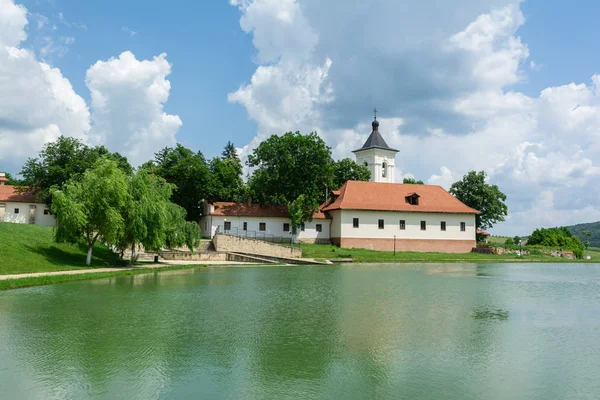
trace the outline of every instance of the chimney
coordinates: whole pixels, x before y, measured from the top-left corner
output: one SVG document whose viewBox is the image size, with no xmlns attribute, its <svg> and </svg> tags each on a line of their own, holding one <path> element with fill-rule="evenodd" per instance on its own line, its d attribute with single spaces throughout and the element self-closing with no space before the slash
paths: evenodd
<svg viewBox="0 0 600 400">
<path fill-rule="evenodd" d="M 250 195 L 247 199 L 247 205 L 249 208 L 252 204 L 252 198 Z"/>
</svg>

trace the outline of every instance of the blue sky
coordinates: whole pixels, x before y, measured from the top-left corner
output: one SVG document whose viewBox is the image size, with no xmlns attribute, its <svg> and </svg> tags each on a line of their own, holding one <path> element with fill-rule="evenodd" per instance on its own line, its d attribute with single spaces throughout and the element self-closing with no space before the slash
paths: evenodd
<svg viewBox="0 0 600 400">
<path fill-rule="evenodd" d="M 256 68 L 255 57 L 256 53 L 251 36 L 240 29 L 240 11 L 226 1 L 174 2 L 166 6 L 164 2 L 130 0 L 126 1 L 106 0 L 101 2 L 70 0 L 22 0 L 29 12 L 44 15 L 56 22 L 58 35 L 74 36 L 75 41 L 63 57 L 52 57 L 52 64 L 60 68 L 64 76 L 68 78 L 79 95 L 89 101 L 89 92 L 85 86 L 85 73 L 88 67 L 100 59 L 105 60 L 127 50 L 132 51 L 141 60 L 165 52 L 173 68 L 170 78 L 172 90 L 164 110 L 181 116 L 183 124 L 177 136 L 179 142 L 203 152 L 208 157 L 217 155 L 225 141 L 230 140 L 241 147 L 253 138 L 256 132 L 256 123 L 249 119 L 243 107 L 228 102 L 227 94 L 246 84 Z M 571 2 L 530 0 L 521 5 L 527 21 L 517 33 L 529 45 L 532 59 L 542 66 L 541 70 L 529 71 L 525 81 L 513 87 L 533 96 L 546 87 L 572 82 L 588 82 L 600 63 L 600 53 L 594 50 L 600 33 L 597 17 L 600 13 L 600 3 L 590 0 Z M 365 104 L 364 122 L 369 122 L 372 106 L 378 106 L 381 110 L 385 105 Z M 30 37 L 25 46 L 34 46 L 39 36 L 30 26 Z M 68 25 L 60 23 L 59 13 L 63 13 Z M 74 27 L 85 24 L 85 29 Z M 132 37 L 127 30 L 136 32 Z"/>
<path fill-rule="evenodd" d="M 600 219 L 600 55 L 596 47 L 600 33 L 598 1 L 516 0 L 423 0 L 415 3 L 392 0 L 215 0 L 200 2 L 33 0 L 0 0 L 0 81 L 4 98 L 0 100 L 0 168 L 17 173 L 24 160 L 61 134 L 104 145 L 127 156 L 136 165 L 152 157 L 155 151 L 179 142 L 210 157 L 218 155 L 227 141 L 233 141 L 244 158 L 264 138 L 290 130 L 318 131 L 331 147 L 335 158 L 348 157 L 368 136 L 373 107 L 379 108 L 380 129 L 390 146 L 401 149 L 396 162 L 396 177 L 413 176 L 447 188 L 469 170 L 483 170 L 508 196 L 510 217 L 493 232 L 500 234 L 526 234 L 533 227 L 563 225 Z"/>
</svg>

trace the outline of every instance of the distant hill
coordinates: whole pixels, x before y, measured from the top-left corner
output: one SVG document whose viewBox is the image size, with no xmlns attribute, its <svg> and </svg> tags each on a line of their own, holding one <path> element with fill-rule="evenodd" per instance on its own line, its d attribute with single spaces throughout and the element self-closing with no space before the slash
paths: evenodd
<svg viewBox="0 0 600 400">
<path fill-rule="evenodd" d="M 583 242 L 587 239 L 583 238 L 582 232 L 588 230 L 592 232 L 592 237 L 590 238 L 590 242 L 592 247 L 600 247 L 600 221 L 597 222 L 589 223 L 575 225 L 566 227 L 570 230 L 568 231 L 572 232 L 576 236 Z"/>
</svg>

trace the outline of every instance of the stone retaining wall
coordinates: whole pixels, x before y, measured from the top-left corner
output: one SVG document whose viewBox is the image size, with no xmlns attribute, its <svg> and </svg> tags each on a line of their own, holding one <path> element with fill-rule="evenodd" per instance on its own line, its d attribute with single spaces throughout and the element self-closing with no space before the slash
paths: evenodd
<svg viewBox="0 0 600 400">
<path fill-rule="evenodd" d="M 197 252 L 193 253 L 180 251 L 175 251 L 171 252 L 160 252 L 160 258 L 166 260 L 179 260 L 202 261 L 228 261 L 227 254 L 218 252 Z"/>
<path fill-rule="evenodd" d="M 280 245 L 257 240 L 222 234 L 218 234 L 213 237 L 213 242 L 216 250 L 220 252 L 232 252 L 259 255 L 263 255 L 275 257 L 290 258 L 298 258 L 302 257 L 302 252 L 299 248 Z"/>
</svg>

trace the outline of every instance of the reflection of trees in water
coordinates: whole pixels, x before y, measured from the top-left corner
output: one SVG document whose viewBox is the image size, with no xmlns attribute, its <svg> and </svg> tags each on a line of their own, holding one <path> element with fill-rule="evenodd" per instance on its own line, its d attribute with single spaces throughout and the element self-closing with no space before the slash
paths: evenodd
<svg viewBox="0 0 600 400">
<path fill-rule="evenodd" d="M 212 317 L 203 306 L 203 291 L 201 287 L 184 290 L 167 275 L 147 274 L 114 278 L 107 281 L 92 281 L 41 288 L 41 293 L 36 300 L 15 296 L 8 324 L 14 328 L 9 334 L 14 343 L 15 354 L 35 373 L 34 377 L 51 391 L 69 387 L 85 393 L 103 393 L 124 382 L 118 390 L 129 387 L 138 398 L 155 395 L 162 385 L 186 375 L 199 365 L 209 366 L 215 361 L 231 364 L 233 353 L 229 350 L 233 344 L 227 342 L 226 326 L 204 322 Z M 167 281 L 168 285 L 160 287 L 162 281 Z M 188 275 L 187 280 L 200 277 Z"/>
<path fill-rule="evenodd" d="M 313 385 L 325 379 L 335 355 L 339 333 L 337 320 L 339 312 L 339 269 L 334 267 L 321 270 L 317 273 L 310 269 L 294 267 L 279 270 L 275 279 L 262 282 L 255 289 L 261 295 L 258 319 L 255 330 L 252 334 L 255 342 L 251 348 L 251 368 L 255 378 L 261 385 L 263 390 L 296 385 Z"/>
</svg>

